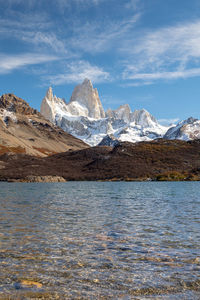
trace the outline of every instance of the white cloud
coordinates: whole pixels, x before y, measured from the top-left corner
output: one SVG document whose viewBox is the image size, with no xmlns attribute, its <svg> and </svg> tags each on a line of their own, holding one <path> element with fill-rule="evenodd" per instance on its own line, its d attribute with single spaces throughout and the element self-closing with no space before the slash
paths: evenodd
<svg viewBox="0 0 200 300">
<path fill-rule="evenodd" d="M 26 53 L 28 54 L 12 55 L 0 54 L 0 74 L 4 74 L 9 73 L 14 70 L 17 69 L 19 69 L 28 65 L 32 65 L 39 64 L 43 63 L 57 60 L 58 58 L 54 56 L 48 55 L 43 55 L 35 53 Z"/>
<path fill-rule="evenodd" d="M 0 34 L 1 34 L 3 38 L 5 34 L 6 35 L 13 37 L 13 33 L 15 38 L 16 37 L 21 38 L 20 35 L 23 32 L 35 32 L 43 30 L 48 30 L 52 27 L 52 23 L 48 18 L 45 12 L 36 13 L 30 12 L 24 13 L 17 11 L 11 11 L 8 15 L 7 17 L 1 17 L 0 22 Z"/>
<path fill-rule="evenodd" d="M 62 74 L 49 76 L 45 77 L 45 81 L 47 80 L 51 84 L 56 85 L 60 85 L 68 83 L 78 83 L 82 81 L 86 78 L 88 78 L 92 80 L 92 82 L 104 82 L 110 80 L 110 76 L 109 73 L 100 68 L 96 66 L 94 66 L 85 61 L 77 61 L 79 62 L 74 62 L 66 65 L 66 72 Z"/>
<path fill-rule="evenodd" d="M 128 78 L 134 80 L 142 80 L 147 81 L 151 80 L 151 82 L 154 80 L 158 80 L 162 79 L 167 80 L 183 78 L 186 78 L 200 76 L 200 68 L 192 68 L 194 69 L 189 69 L 181 71 L 167 72 L 148 73 L 143 73 L 131 74 L 131 70 L 129 73 L 128 70 L 124 74 L 124 78 Z"/>
<path fill-rule="evenodd" d="M 71 4 L 75 3 L 80 4 L 89 4 L 93 5 L 94 4 L 96 5 L 103 1 L 106 1 L 104 0 L 67 0 L 69 1 L 65 0 L 57 0 L 57 2 L 64 6 L 67 5 L 66 3 Z"/>
<path fill-rule="evenodd" d="M 50 49 L 57 53 L 68 54 L 69 54 L 69 51 L 66 46 L 65 42 L 57 37 L 54 33 L 33 32 L 29 32 L 27 33 L 23 33 L 22 40 L 33 44 L 39 47 L 43 47 L 44 46 L 48 48 L 50 51 Z"/>
<path fill-rule="evenodd" d="M 182 61 L 191 57 L 200 57 L 200 21 L 197 22 L 170 27 L 165 28 L 154 32 L 151 32 L 144 36 L 138 45 L 134 48 L 133 52 L 137 54 L 138 53 L 142 53 L 153 60 L 155 60 L 159 57 L 166 54 L 170 55 L 166 58 L 171 59 L 171 55 L 173 54 L 173 60 L 178 60 Z"/>
<path fill-rule="evenodd" d="M 164 125 L 168 126 L 172 124 L 176 124 L 180 119 L 178 118 L 174 118 L 172 119 L 158 119 L 158 122 L 162 124 L 163 125 Z"/>
<path fill-rule="evenodd" d="M 128 81 L 119 85 L 126 88 L 127 87 L 137 87 L 146 85 L 150 85 L 154 82 L 150 81 L 144 81 L 146 82 L 142 81 Z M 124 73 L 123 76 L 124 78 L 122 79 L 126 79 L 126 76 L 130 76 L 127 74 L 125 75 Z"/>
<path fill-rule="evenodd" d="M 194 22 L 175 26 L 168 27 L 155 31 L 149 32 L 134 40 L 134 43 L 129 41 L 125 42 L 123 47 L 121 47 L 121 51 L 126 53 L 129 58 L 125 65 L 125 69 L 123 73 L 123 78 L 126 79 L 145 81 L 165 80 L 172 79 L 185 78 L 197 76 L 200 76 L 200 70 L 199 66 L 200 58 L 200 20 Z"/>
<path fill-rule="evenodd" d="M 33 46 L 35 52 L 46 53 L 56 53 L 56 55 L 60 54 L 61 56 L 70 57 L 75 55 L 70 50 L 65 39 L 62 39 L 52 30 L 53 24 L 43 17 L 45 16 L 40 14 L 40 18 L 38 17 L 33 21 L 29 21 L 29 19 L 34 19 L 34 16 L 29 15 L 29 17 L 25 16 L 21 16 L 21 20 L 16 19 L 9 21 L 5 19 L 0 19 L 0 38 L 2 39 L 6 38 L 15 39 L 19 40 L 23 45 L 29 46 L 33 50 Z"/>
</svg>

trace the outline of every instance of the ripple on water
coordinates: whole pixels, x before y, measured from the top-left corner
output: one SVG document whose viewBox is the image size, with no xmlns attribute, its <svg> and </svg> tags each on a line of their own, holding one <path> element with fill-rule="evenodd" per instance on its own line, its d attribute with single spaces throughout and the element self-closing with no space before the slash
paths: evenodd
<svg viewBox="0 0 200 300">
<path fill-rule="evenodd" d="M 73 183 L 45 184 L 14 184 L 0 183 L 0 262 L 1 266 L 0 279 L 0 299 L 40 299 L 117 299 L 200 299 L 200 236 L 199 232 L 200 212 L 200 191 L 198 182 L 168 183 L 83 182 L 71 182 Z"/>
</svg>

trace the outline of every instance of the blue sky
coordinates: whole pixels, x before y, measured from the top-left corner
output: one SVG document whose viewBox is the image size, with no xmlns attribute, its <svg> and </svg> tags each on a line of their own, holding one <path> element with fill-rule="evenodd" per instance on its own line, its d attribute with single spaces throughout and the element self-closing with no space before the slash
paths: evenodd
<svg viewBox="0 0 200 300">
<path fill-rule="evenodd" d="M 56 95 L 69 100 L 75 85 L 83 81 L 87 76 L 98 90 L 104 108 L 116 108 L 122 104 L 128 103 L 132 110 L 136 109 L 145 108 L 157 118 L 164 123 L 187 118 L 191 116 L 199 118 L 200 106 L 200 0 L 194 0 L 34 0 L 0 0 L 0 94 L 9 93 L 14 93 L 28 101 L 31 106 L 38 109 L 47 89 L 51 85 Z"/>
</svg>

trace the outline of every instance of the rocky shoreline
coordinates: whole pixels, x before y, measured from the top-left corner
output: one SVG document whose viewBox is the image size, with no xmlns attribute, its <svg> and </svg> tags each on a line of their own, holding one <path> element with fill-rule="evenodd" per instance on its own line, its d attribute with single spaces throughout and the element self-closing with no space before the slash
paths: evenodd
<svg viewBox="0 0 200 300">
<path fill-rule="evenodd" d="M 27 176 L 27 177 L 19 179 L 9 179 L 6 181 L 11 182 L 19 182 L 32 183 L 36 182 L 41 183 L 50 182 L 50 183 L 54 182 L 58 183 L 56 182 L 66 182 L 66 181 L 63 177 L 57 176 Z"/>
</svg>

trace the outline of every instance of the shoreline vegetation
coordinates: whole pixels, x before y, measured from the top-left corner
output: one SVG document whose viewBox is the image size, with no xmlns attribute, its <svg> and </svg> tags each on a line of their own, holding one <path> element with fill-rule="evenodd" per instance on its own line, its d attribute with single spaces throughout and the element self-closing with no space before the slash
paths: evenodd
<svg viewBox="0 0 200 300">
<path fill-rule="evenodd" d="M 55 182 L 78 181 L 124 181 L 128 182 L 133 181 L 200 181 L 200 140 L 187 141 L 158 139 L 150 142 L 140 142 L 136 143 L 122 142 L 114 147 L 102 146 L 91 147 L 75 151 L 70 151 L 59 153 L 45 157 L 32 156 L 22 153 L 5 153 L 0 155 L 0 181 L 15 182 Z"/>
<path fill-rule="evenodd" d="M 97 180 L 86 180 L 82 179 L 76 180 L 66 180 L 65 178 L 58 176 L 37 176 L 30 178 L 29 176 L 24 178 L 18 179 L 12 179 L 12 178 L 0 180 L 0 182 L 19 183 L 62 183 L 67 182 L 78 181 L 82 182 L 85 181 L 90 182 L 88 181 L 94 182 L 92 181 L 99 182 L 165 182 L 171 182 L 196 181 L 200 181 L 200 177 L 190 176 L 184 177 L 182 173 L 180 176 L 174 176 L 174 174 L 170 174 L 166 175 L 162 174 L 155 178 L 114 178 L 101 180 L 95 179 Z"/>
</svg>

